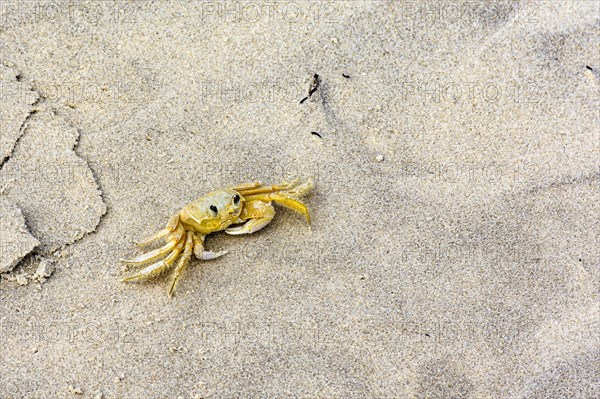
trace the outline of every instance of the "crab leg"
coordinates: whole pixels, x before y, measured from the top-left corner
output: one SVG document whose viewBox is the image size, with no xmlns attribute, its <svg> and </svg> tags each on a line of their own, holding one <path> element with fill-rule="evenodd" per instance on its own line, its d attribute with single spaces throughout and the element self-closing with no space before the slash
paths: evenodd
<svg viewBox="0 0 600 399">
<path fill-rule="evenodd" d="M 170 267 L 179 256 L 186 242 L 186 239 L 182 238 L 176 247 L 166 259 L 157 262 L 139 271 L 135 274 L 131 276 L 121 279 L 122 282 L 148 277 L 158 274 Z"/>
<path fill-rule="evenodd" d="M 262 186 L 262 183 L 258 181 L 254 182 L 241 184 L 235 187 L 233 187 L 230 189 L 240 192 L 245 190 L 254 189 Z"/>
<path fill-rule="evenodd" d="M 169 228 L 165 228 L 152 236 L 147 238 L 142 241 L 138 242 L 134 242 L 137 246 L 142 247 L 146 246 L 154 242 L 172 232 Z"/>
<path fill-rule="evenodd" d="M 194 246 L 193 251 L 196 258 L 200 260 L 210 260 L 215 259 L 228 253 L 228 250 L 217 252 L 217 253 L 210 251 L 205 251 L 203 244 L 204 237 L 195 235 L 193 237 Z"/>
<path fill-rule="evenodd" d="M 289 183 L 283 183 L 280 185 L 264 186 L 260 186 L 256 188 L 251 188 L 247 189 L 237 190 L 242 196 L 246 197 L 247 195 L 251 195 L 269 193 L 280 191 L 288 190 L 298 185 L 300 180 L 297 179 Z"/>
<path fill-rule="evenodd" d="M 141 255 L 132 260 L 122 259 L 121 258 L 121 262 L 128 264 L 132 264 L 141 266 L 142 265 L 153 262 L 165 257 L 169 252 L 171 252 L 184 235 L 185 231 L 182 225 L 179 225 L 176 230 L 177 231 L 171 233 L 173 236 L 168 239 L 169 241 L 165 246 Z"/>
<path fill-rule="evenodd" d="M 150 237 L 140 242 L 134 243 L 138 246 L 143 247 L 148 245 L 154 242 L 170 233 L 174 232 L 177 227 L 178 227 L 179 223 L 179 216 L 178 214 L 171 218 L 166 228 L 162 230 Z"/>
<path fill-rule="evenodd" d="M 301 202 L 297 200 L 277 195 L 274 195 L 273 201 L 280 204 L 297 212 L 302 214 L 305 218 L 308 224 L 312 223 L 311 222 L 310 215 L 306 206 Z"/>
<path fill-rule="evenodd" d="M 286 190 L 286 194 L 292 197 L 299 197 L 304 195 L 311 191 L 314 187 L 314 185 L 312 179 L 310 179 L 304 183 L 300 184 L 295 184 L 291 187 Z M 299 181 L 297 180 L 294 182 L 296 183 Z"/>
<path fill-rule="evenodd" d="M 183 270 L 188 263 L 190 259 L 194 243 L 193 241 L 194 233 L 190 231 L 187 234 L 185 240 L 185 248 L 181 257 L 178 262 L 176 267 L 174 276 L 169 292 L 169 296 L 172 296 L 175 290 L 175 287 L 180 276 Z"/>
<path fill-rule="evenodd" d="M 301 202 L 295 199 L 289 198 L 285 196 L 275 193 L 272 194 L 264 195 L 252 195 L 246 198 L 247 201 L 257 200 L 261 201 L 268 202 L 274 201 L 279 204 L 302 214 L 306 219 L 309 224 L 311 223 L 310 215 L 306 206 Z"/>
</svg>

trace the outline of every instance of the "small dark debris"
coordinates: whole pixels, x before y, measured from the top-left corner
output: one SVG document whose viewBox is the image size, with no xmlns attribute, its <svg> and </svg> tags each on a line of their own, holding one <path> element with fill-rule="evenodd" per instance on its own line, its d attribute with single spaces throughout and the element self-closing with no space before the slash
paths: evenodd
<svg viewBox="0 0 600 399">
<path fill-rule="evenodd" d="M 313 79 L 311 83 L 311 87 L 309 89 L 308 96 L 304 98 L 300 101 L 300 104 L 302 104 L 314 94 L 318 88 L 320 83 L 320 79 L 318 74 L 314 74 Z"/>
<path fill-rule="evenodd" d="M 322 137 L 318 132 L 312 131 L 311 134 L 314 135 L 318 136 L 319 138 L 323 138 Z"/>
<path fill-rule="evenodd" d="M 424 334 L 428 337 L 430 337 L 430 334 L 426 333 Z"/>
<path fill-rule="evenodd" d="M 20 74 L 17 74 L 15 78 L 16 78 L 17 82 L 21 82 L 22 78 L 22 74 L 18 73 Z"/>
<path fill-rule="evenodd" d="M 350 76 L 346 74 L 342 74 L 343 77 L 347 79 L 350 79 Z"/>
<path fill-rule="evenodd" d="M 586 69 L 587 69 L 591 71 L 593 71 L 593 68 L 587 65 L 586 64 Z"/>
<path fill-rule="evenodd" d="M 313 95 L 311 94 L 314 94 L 318 88 L 320 83 L 320 79 L 318 74 L 313 75 L 313 79 L 310 90 L 308 95 L 309 97 Z"/>
</svg>

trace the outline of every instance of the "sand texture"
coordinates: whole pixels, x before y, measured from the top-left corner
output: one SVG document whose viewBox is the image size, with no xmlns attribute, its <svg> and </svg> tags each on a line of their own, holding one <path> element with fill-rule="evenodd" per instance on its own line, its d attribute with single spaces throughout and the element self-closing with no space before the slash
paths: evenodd
<svg viewBox="0 0 600 399">
<path fill-rule="evenodd" d="M 36 0 L 0 2 L 0 213 L 2 217 L 0 236 L 0 398 L 354 398 L 464 399 L 600 398 L 600 243 L 600 4 L 592 1 L 466 2 L 340 1 L 149 1 L 81 2 Z M 191 261 L 173 298 L 167 297 L 168 278 L 123 284 L 120 260 L 142 253 L 132 243 L 163 228 L 171 215 L 196 198 L 214 189 L 257 180 L 273 183 L 296 177 L 315 180 L 315 192 L 305 199 L 313 218 L 310 228 L 300 215 L 278 206 L 274 222 L 258 233 L 245 236 L 209 235 L 205 247 L 230 253 L 211 262 Z M 315 73 L 321 78 L 318 89 L 302 105 Z"/>
</svg>

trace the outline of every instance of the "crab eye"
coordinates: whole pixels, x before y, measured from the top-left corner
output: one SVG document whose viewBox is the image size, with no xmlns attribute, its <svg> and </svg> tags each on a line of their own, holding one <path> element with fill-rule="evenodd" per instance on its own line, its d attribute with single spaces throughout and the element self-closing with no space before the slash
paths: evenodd
<svg viewBox="0 0 600 399">
<path fill-rule="evenodd" d="M 233 197 L 233 200 L 234 204 L 238 205 L 236 204 L 238 204 L 240 200 L 240 196 L 237 194 L 236 193 Z"/>
<path fill-rule="evenodd" d="M 210 205 L 210 207 L 209 207 L 211 211 L 213 211 L 216 215 L 218 212 L 218 210 L 216 206 L 214 205 Z"/>
</svg>

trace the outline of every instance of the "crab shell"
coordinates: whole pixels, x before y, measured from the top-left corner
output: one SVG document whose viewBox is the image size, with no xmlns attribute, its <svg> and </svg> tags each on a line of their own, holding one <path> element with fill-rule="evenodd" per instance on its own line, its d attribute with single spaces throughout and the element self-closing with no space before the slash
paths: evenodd
<svg viewBox="0 0 600 399">
<path fill-rule="evenodd" d="M 185 206 L 179 213 L 180 219 L 186 230 L 193 230 L 201 234 L 205 235 L 225 229 L 238 220 L 246 201 L 237 191 L 230 189 L 222 189 L 224 190 L 213 191 Z"/>
</svg>

